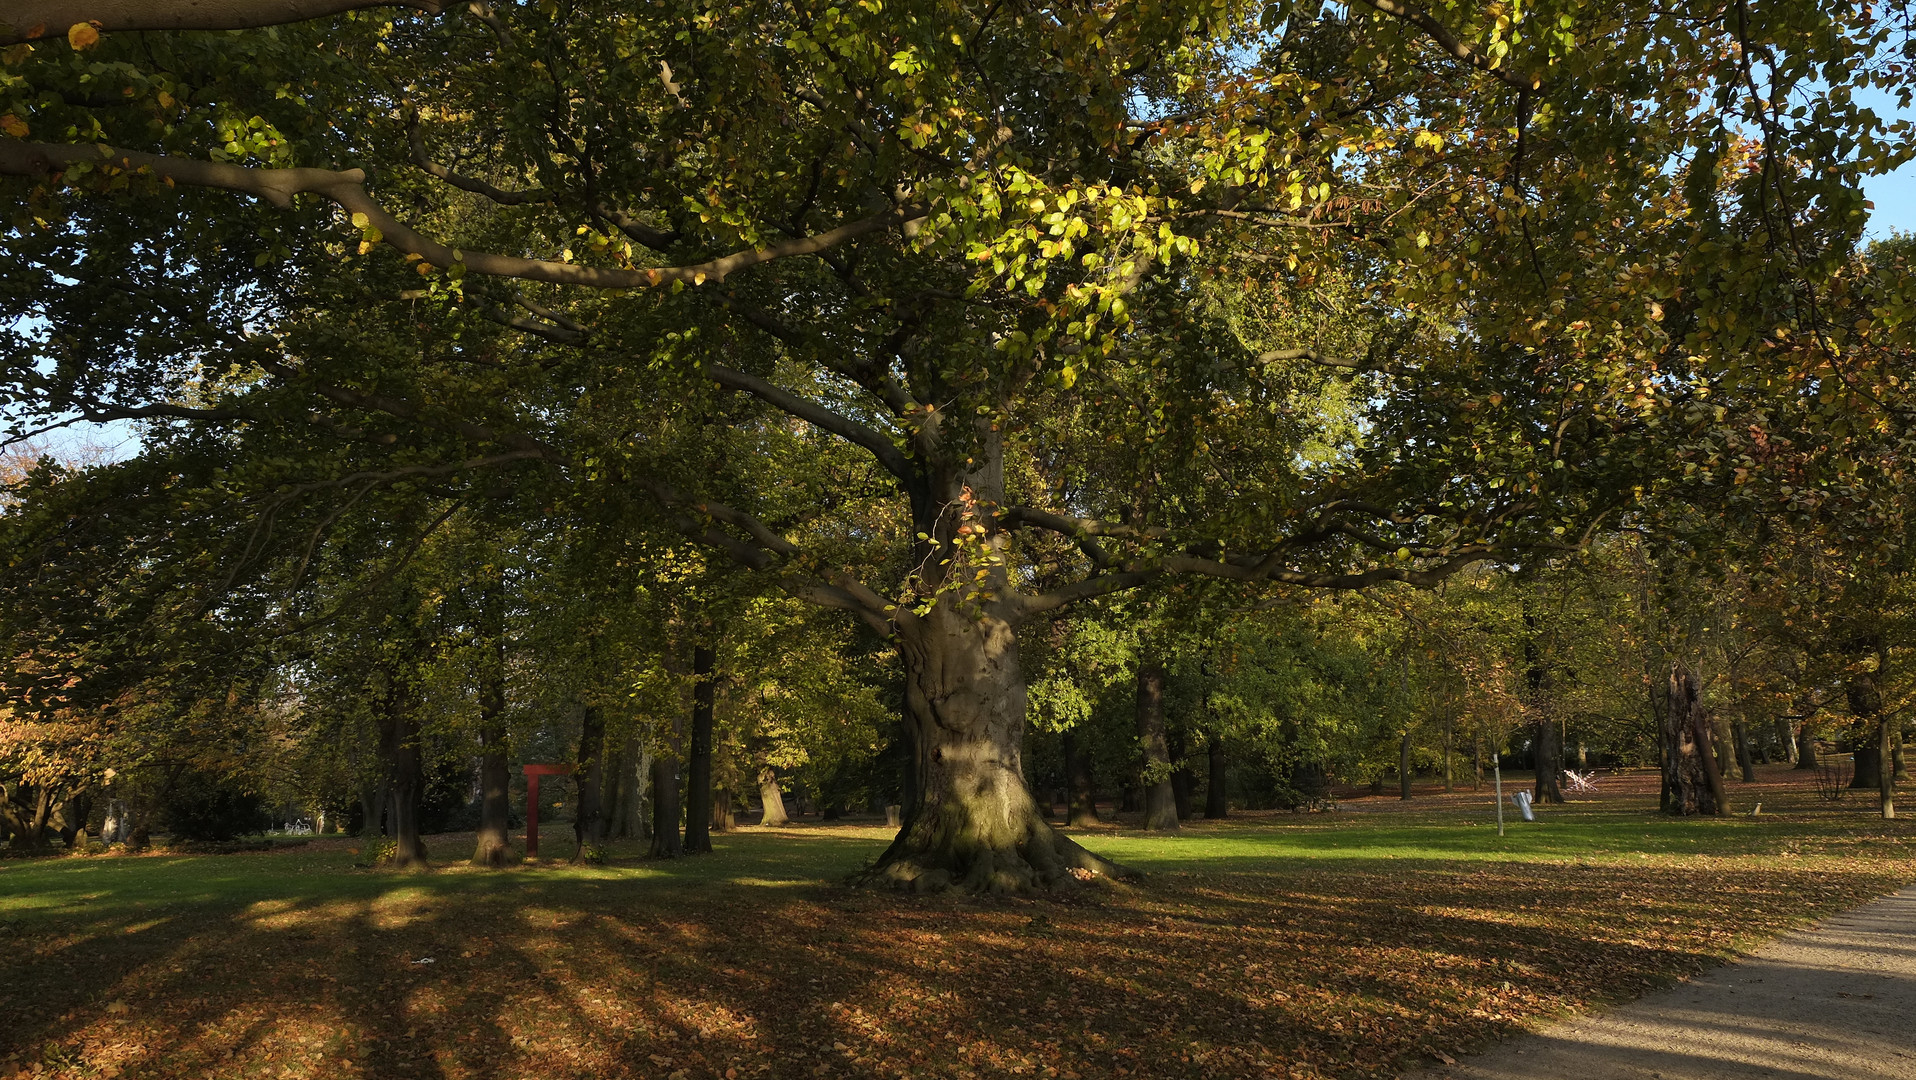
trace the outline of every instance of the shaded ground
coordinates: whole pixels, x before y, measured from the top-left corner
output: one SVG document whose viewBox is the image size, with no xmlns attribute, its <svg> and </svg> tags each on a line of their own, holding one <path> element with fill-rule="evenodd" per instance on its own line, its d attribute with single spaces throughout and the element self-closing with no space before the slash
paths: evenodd
<svg viewBox="0 0 1916 1080">
<path fill-rule="evenodd" d="M 1746 958 L 1598 1017 L 1582 1018 L 1509 1043 L 1468 1062 L 1416 1075 L 1415 1080 L 1830 1080 L 1916 1076 L 1916 1049 L 1908 1035 L 1909 1016 L 1916 1014 L 1916 889 L 1906 889 L 1774 942 Z"/>
<path fill-rule="evenodd" d="M 19 860 L 0 863 L 0 1073 L 81 1077 L 739 1077 L 1384 1077 L 1466 1051 L 1581 1007 L 1631 998 L 1777 932 L 1916 880 L 1916 827 L 1873 819 L 1858 801 L 1826 806 L 1803 789 L 1755 819 L 1659 820 L 1635 794 L 1551 809 L 1499 841 L 1483 798 L 1472 812 L 1240 816 L 1169 839 L 1109 828 L 1082 837 L 1094 849 L 1151 873 L 1141 884 L 1091 889 L 1071 900 L 985 903 L 851 891 L 833 884 L 884 847 L 887 830 L 859 825 L 731 833 L 714 856 L 658 864 L 625 857 L 604 868 L 534 867 L 491 873 L 452 867 L 417 876 L 356 868 L 347 842 L 323 841 L 280 854 Z M 465 855 L 470 838 L 439 838 L 432 847 L 441 860 Z M 545 834 L 547 854 L 569 853 L 563 825 Z"/>
</svg>

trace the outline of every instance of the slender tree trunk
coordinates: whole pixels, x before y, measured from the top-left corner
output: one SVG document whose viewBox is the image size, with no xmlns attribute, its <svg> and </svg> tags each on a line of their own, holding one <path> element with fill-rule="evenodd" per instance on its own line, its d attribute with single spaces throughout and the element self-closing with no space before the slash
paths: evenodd
<svg viewBox="0 0 1916 1080">
<path fill-rule="evenodd" d="M 1746 728 L 1741 720 L 1732 722 L 1731 733 L 1742 782 L 1754 782 L 1756 777 L 1751 748 Z"/>
<path fill-rule="evenodd" d="M 1893 726 L 1888 716 L 1878 716 L 1878 737 L 1877 756 L 1879 764 L 1879 791 L 1881 816 L 1885 819 L 1895 819 L 1894 791 L 1895 783 L 1892 740 Z"/>
<path fill-rule="evenodd" d="M 1901 783 L 1907 781 L 1908 774 L 1905 762 L 1905 738 L 1901 724 L 1894 724 L 1893 748 L 1893 775 L 1896 782 Z"/>
<path fill-rule="evenodd" d="M 505 650 L 502 588 L 496 583 L 489 583 L 480 595 L 481 634 L 485 640 L 478 687 L 481 815 L 472 862 L 482 866 L 503 867 L 514 859 L 510 838 L 510 773 L 508 737 L 503 718 L 505 703 Z"/>
<path fill-rule="evenodd" d="M 899 645 L 906 676 L 905 706 L 914 748 L 920 804 L 905 816 L 899 835 L 862 880 L 923 891 L 957 887 L 971 891 L 1018 892 L 1071 885 L 1092 875 L 1120 873 L 1120 868 L 1084 850 L 1045 821 L 1023 780 L 1022 760 L 1026 699 L 1014 630 L 994 607 L 970 605 L 954 594 L 899 624 Z"/>
<path fill-rule="evenodd" d="M 686 853 L 709 853 L 712 849 L 710 836 L 713 808 L 712 757 L 715 691 L 714 678 L 715 652 L 710 645 L 700 644 L 694 648 L 694 697 L 690 730 L 690 744 L 686 770 L 687 800 L 684 845 Z"/>
<path fill-rule="evenodd" d="M 627 800 L 630 783 L 630 769 L 628 759 L 630 740 L 619 744 L 617 748 L 607 752 L 602 790 L 602 810 L 604 818 L 604 835 L 609 840 L 620 839 L 626 835 L 622 813 Z"/>
<path fill-rule="evenodd" d="M 770 765 L 760 767 L 758 778 L 758 784 L 762 808 L 760 826 L 783 826 L 790 822 L 775 770 Z"/>
<path fill-rule="evenodd" d="M 1061 739 L 1069 792 L 1068 809 L 1068 824 L 1074 827 L 1094 826 L 1099 823 L 1096 807 L 1089 759 L 1082 751 L 1075 730 L 1066 730 Z"/>
<path fill-rule="evenodd" d="M 1174 832 L 1179 830 L 1175 792 L 1171 780 L 1172 771 L 1164 721 L 1164 673 L 1161 664 L 1153 660 L 1141 664 L 1137 674 L 1136 709 L 1136 724 L 1142 752 L 1142 782 L 1144 798 L 1144 830 Z"/>
<path fill-rule="evenodd" d="M 1447 715 L 1445 720 L 1443 746 L 1443 785 L 1445 794 L 1453 793 L 1453 762 L 1454 718 Z"/>
<path fill-rule="evenodd" d="M 1412 753 L 1413 749 L 1413 738 L 1411 732 L 1405 732 L 1400 739 L 1399 764 L 1398 768 L 1399 776 L 1400 800 L 1407 800 L 1413 799 Z"/>
<path fill-rule="evenodd" d="M 603 803 L 604 775 L 604 721 L 602 711 L 595 705 L 586 705 L 582 712 L 580 741 L 577 760 L 573 774 L 576 785 L 575 814 L 575 847 L 574 862 L 583 862 L 603 847 L 605 836 L 605 819 Z"/>
<path fill-rule="evenodd" d="M 1214 733 L 1210 737 L 1208 745 L 1208 770 L 1205 817 L 1212 820 L 1226 819 L 1229 811 L 1228 794 L 1228 777 L 1227 762 L 1222 737 Z"/>
<path fill-rule="evenodd" d="M 712 801 L 711 832 L 731 832 L 735 827 L 735 816 L 733 795 L 731 789 L 726 787 L 715 787 Z"/>
</svg>

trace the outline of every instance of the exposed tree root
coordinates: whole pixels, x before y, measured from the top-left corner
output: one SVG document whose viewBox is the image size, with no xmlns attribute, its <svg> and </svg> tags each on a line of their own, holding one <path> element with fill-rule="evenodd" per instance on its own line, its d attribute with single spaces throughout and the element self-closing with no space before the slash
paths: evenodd
<svg viewBox="0 0 1916 1080">
<path fill-rule="evenodd" d="M 1137 877 L 1135 872 L 1090 852 L 1034 815 L 1017 842 L 995 844 L 966 842 L 964 837 L 909 823 L 874 865 L 850 879 L 853 886 L 886 887 L 926 894 L 955 889 L 974 894 L 1027 895 L 1075 889 L 1095 881 Z"/>
</svg>

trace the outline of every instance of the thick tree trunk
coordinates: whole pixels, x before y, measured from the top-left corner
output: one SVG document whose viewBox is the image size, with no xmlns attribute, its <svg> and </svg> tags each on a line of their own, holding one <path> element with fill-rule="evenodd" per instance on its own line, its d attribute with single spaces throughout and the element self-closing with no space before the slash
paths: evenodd
<svg viewBox="0 0 1916 1080">
<path fill-rule="evenodd" d="M 420 807 L 424 785 L 424 764 L 417 724 L 407 694 L 395 693 L 390 695 L 381 714 L 382 756 L 387 768 L 383 789 L 387 833 L 396 842 L 390 865 L 403 869 L 427 864 L 427 852 L 420 833 Z"/>
<path fill-rule="evenodd" d="M 604 716 L 596 705 L 586 705 L 581 713 L 581 733 L 577 759 L 573 774 L 576 787 L 574 823 L 575 837 L 574 862 L 583 862 L 602 849 L 605 840 L 604 789 L 605 764 L 604 759 Z"/>
<path fill-rule="evenodd" d="M 1560 733 L 1556 723 L 1548 714 L 1548 710 L 1539 707 L 1539 716 L 1534 729 L 1533 756 L 1536 771 L 1534 797 L 1537 802 L 1559 804 L 1565 801 L 1561 785 L 1562 763 L 1562 747 Z"/>
<path fill-rule="evenodd" d="M 652 762 L 652 857 L 656 859 L 671 859 L 685 854 L 685 842 L 679 831 L 680 820 L 684 815 L 684 808 L 679 803 L 679 732 L 674 731 Z"/>
<path fill-rule="evenodd" d="M 1860 745 L 1857 749 L 1852 787 L 1860 786 L 1867 772 L 1878 791 L 1880 812 L 1885 819 L 1894 819 L 1894 769 L 1891 722 L 1883 711 L 1883 698 L 1880 682 L 1882 663 L 1881 652 L 1870 641 L 1867 646 L 1876 652 L 1876 668 L 1869 670 L 1854 670 L 1845 683 L 1846 695 L 1851 714 L 1860 720 L 1874 724 L 1874 745 L 1866 748 Z M 1868 652 L 1861 654 L 1866 661 Z"/>
<path fill-rule="evenodd" d="M 1084 850 L 1045 821 L 1024 783 L 1022 761 L 1026 700 L 1013 626 L 990 610 L 980 611 L 949 594 L 927 612 L 900 623 L 899 643 L 906 676 L 905 708 L 914 750 L 920 804 L 906 815 L 898 837 L 860 881 L 926 891 L 957 887 L 970 891 L 1017 892 L 1068 886 L 1095 875 L 1120 873 L 1120 868 Z"/>
<path fill-rule="evenodd" d="M 760 826 L 782 826 L 789 823 L 789 818 L 782 793 L 779 787 L 776 772 L 770 765 L 760 767 L 758 778 L 758 785 L 762 807 Z"/>
<path fill-rule="evenodd" d="M 482 754 L 480 768 L 481 804 L 481 820 L 472 861 L 478 865 L 501 867 L 512 862 L 514 854 L 510 839 L 510 770 L 505 730 L 501 727 L 483 727 L 480 733 Z"/>
<path fill-rule="evenodd" d="M 1796 740 L 1796 762 L 1794 768 L 1798 770 L 1814 770 L 1818 765 L 1813 731 L 1809 722 L 1805 722 L 1797 729 Z"/>
<path fill-rule="evenodd" d="M 1173 801 L 1179 821 L 1189 820 L 1193 815 L 1193 804 L 1195 785 L 1195 775 L 1189 767 L 1187 760 L 1180 754 L 1176 759 L 1179 763 L 1172 776 Z"/>
<path fill-rule="evenodd" d="M 1700 691 L 1693 674 L 1681 666 L 1672 669 L 1662 720 L 1662 737 L 1664 764 L 1664 810 L 1675 815 L 1728 813 L 1722 781 L 1710 743 L 1708 719 L 1699 698 Z"/>
<path fill-rule="evenodd" d="M 1849 788 L 1857 790 L 1876 790 L 1880 785 L 1881 771 L 1876 746 L 1858 741 L 1852 753 L 1853 767 Z"/>
<path fill-rule="evenodd" d="M 710 836 L 713 807 L 712 760 L 715 691 L 714 678 L 715 653 L 711 646 L 702 644 L 694 648 L 694 693 L 686 774 L 687 798 L 684 846 L 686 853 L 709 853 L 712 849 Z"/>
<path fill-rule="evenodd" d="M 1164 674 L 1162 666 L 1154 660 L 1141 664 L 1137 673 L 1136 706 L 1136 725 L 1142 753 L 1141 785 L 1143 789 L 1144 830 L 1175 832 L 1179 829 L 1175 792 L 1171 780 L 1172 771 L 1164 721 Z"/>
<path fill-rule="evenodd" d="M 1227 763 L 1222 737 L 1212 733 L 1208 745 L 1208 770 L 1205 817 L 1212 820 L 1225 819 L 1228 815 L 1228 776 Z"/>
<path fill-rule="evenodd" d="M 1412 763 L 1413 739 L 1411 733 L 1405 731 L 1400 740 L 1399 763 L 1398 767 L 1400 795 L 1400 800 L 1409 800 L 1413 798 L 1413 786 Z"/>
<path fill-rule="evenodd" d="M 733 794 L 729 788 L 715 786 L 712 800 L 711 821 L 711 832 L 731 832 L 736 827 Z"/>
<path fill-rule="evenodd" d="M 1072 828 L 1099 825 L 1089 759 L 1083 752 L 1074 730 L 1067 730 L 1062 737 L 1064 762 L 1068 787 L 1068 823 Z"/>
<path fill-rule="evenodd" d="M 508 736 L 503 719 L 505 704 L 505 651 L 502 589 L 491 585 L 480 594 L 481 633 L 486 638 L 483 667 L 479 674 L 479 717 L 481 818 L 471 862 L 481 866 L 502 867 L 514 861 L 510 837 L 510 769 Z"/>
</svg>

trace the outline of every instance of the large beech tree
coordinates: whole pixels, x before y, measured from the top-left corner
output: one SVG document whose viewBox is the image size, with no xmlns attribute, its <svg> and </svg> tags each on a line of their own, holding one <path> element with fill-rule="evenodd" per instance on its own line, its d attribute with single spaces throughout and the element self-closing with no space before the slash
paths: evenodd
<svg viewBox="0 0 1916 1080">
<path fill-rule="evenodd" d="M 1435 581 L 1476 560 L 1578 540 L 1635 495 L 1669 419 L 1701 406 L 1699 372 L 1750 350 L 1737 325 L 1818 327 L 1814 296 L 1865 220 L 1856 177 L 1900 162 L 1906 151 L 1848 96 L 1852 85 L 1901 77 L 1882 65 L 1903 5 L 1786 0 L 1475 3 L 984 2 L 735 3 L 477 2 L 448 10 L 310 5 L 72 3 L 10 32 L 0 99 L 0 172 L 14 213 L 5 246 L 9 402 L 22 429 L 80 418 L 202 424 L 351 447 L 352 468 L 299 489 L 317 501 L 382 484 L 537 468 L 606 500 L 631 499 L 796 596 L 850 612 L 898 642 L 919 799 L 871 879 L 922 888 L 1027 889 L 1112 870 L 1045 825 L 1020 776 L 1026 701 L 1016 636 L 1031 620 L 1174 573 L 1325 590 Z M 765 447 L 809 431 L 864 457 L 768 452 L 702 462 L 660 424 L 757 430 Z M 1329 380 L 1351 380 L 1362 417 L 1329 454 L 1319 404 Z M 1262 316 L 1319 302 L 1351 334 Z M 755 409 L 722 408 L 714 390 L 752 399 Z"/>
</svg>

